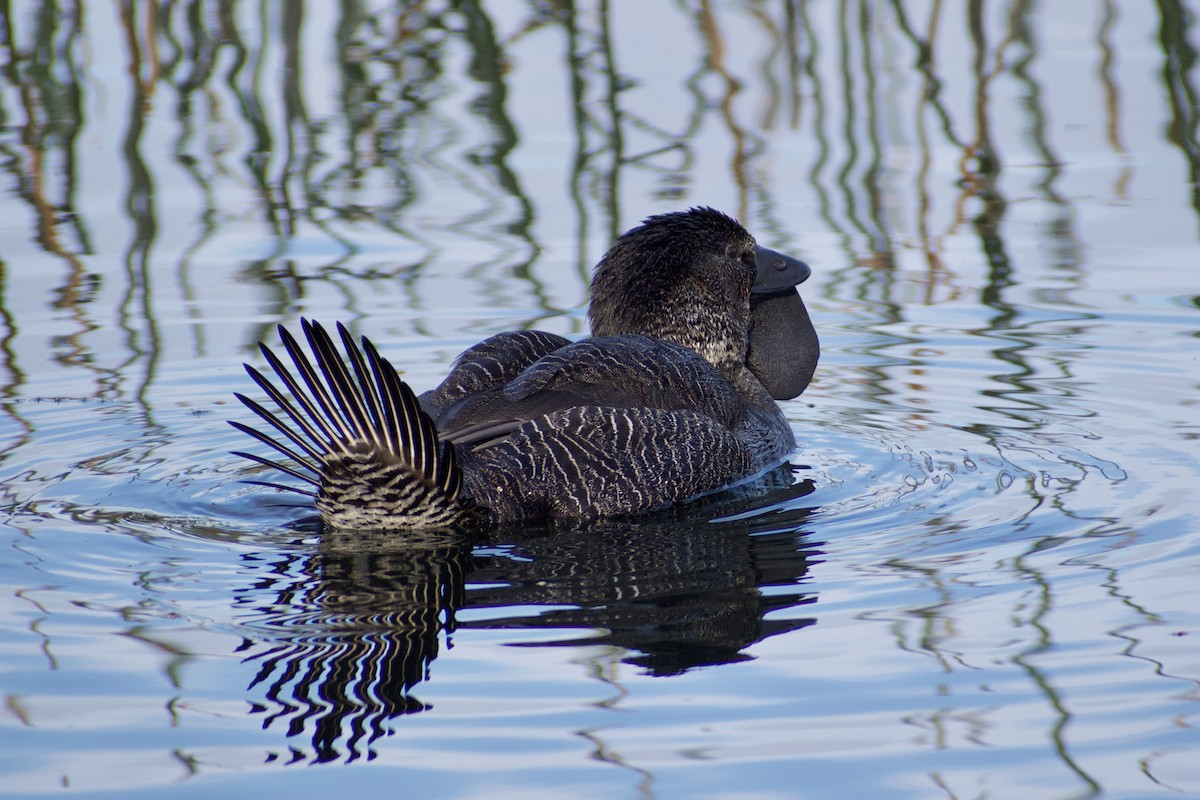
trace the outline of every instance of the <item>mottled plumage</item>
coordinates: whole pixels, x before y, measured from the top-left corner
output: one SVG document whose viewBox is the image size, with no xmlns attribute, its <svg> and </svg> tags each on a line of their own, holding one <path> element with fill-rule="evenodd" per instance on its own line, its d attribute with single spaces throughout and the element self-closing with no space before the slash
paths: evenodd
<svg viewBox="0 0 1200 800">
<path fill-rule="evenodd" d="M 247 397 L 237 396 L 280 435 L 283 441 L 238 423 L 233 425 L 283 454 L 290 464 L 238 453 L 311 484 L 313 497 L 325 523 L 333 527 L 423 527 L 528 520 L 593 518 L 650 511 L 726 487 L 780 462 L 796 443 L 775 400 L 795 396 L 807 386 L 820 351 L 816 335 L 794 286 L 809 276 L 806 265 L 757 245 L 741 225 L 719 212 L 703 208 L 653 217 L 621 237 L 596 267 L 589 311 L 594 337 L 575 342 L 537 330 L 496 334 L 461 354 L 443 384 L 417 398 L 365 337 L 359 347 L 339 323 L 338 328 L 349 368 L 320 324 L 301 321 L 313 362 L 281 326 L 280 335 L 299 379 L 263 345 L 264 358 L 288 391 L 282 392 L 251 366 L 247 371 L 280 409 L 274 414 Z"/>
</svg>

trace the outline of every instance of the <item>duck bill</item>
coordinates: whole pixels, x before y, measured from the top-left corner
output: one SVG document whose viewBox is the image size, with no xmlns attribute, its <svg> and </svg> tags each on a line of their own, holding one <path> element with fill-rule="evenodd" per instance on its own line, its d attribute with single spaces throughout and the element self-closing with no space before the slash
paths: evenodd
<svg viewBox="0 0 1200 800">
<path fill-rule="evenodd" d="M 751 293 L 767 295 L 790 289 L 807 280 L 811 273 L 810 267 L 804 262 L 773 250 L 757 245 L 756 250 L 757 274 Z"/>
<path fill-rule="evenodd" d="M 784 286 L 769 291 L 759 287 L 763 280 L 763 248 L 759 248 L 759 279 L 751 296 L 751 319 L 748 339 L 747 366 L 775 400 L 788 400 L 799 396 L 811 382 L 820 354 L 819 340 L 806 308 L 795 286 L 807 278 L 811 272 L 807 264 L 768 250 L 769 256 L 786 260 L 781 267 L 774 261 L 767 261 L 772 273 Z"/>
</svg>

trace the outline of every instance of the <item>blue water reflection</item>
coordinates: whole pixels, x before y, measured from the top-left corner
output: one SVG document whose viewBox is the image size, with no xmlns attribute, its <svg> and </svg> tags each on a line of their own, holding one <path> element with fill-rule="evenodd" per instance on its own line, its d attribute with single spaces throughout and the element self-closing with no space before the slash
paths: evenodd
<svg viewBox="0 0 1200 800">
<path fill-rule="evenodd" d="M 1200 156 L 1196 8 L 1192 2 L 1070 4 L 727 0 L 689 3 L 49 3 L 0 5 L 0 505 L 1 783 L 8 794 L 310 796 L 355 790 L 433 796 L 1173 797 L 1200 794 L 1196 718 L 1200 506 L 1195 497 L 1200 318 Z M 434 385 L 460 350 L 497 330 L 534 327 L 580 337 L 590 268 L 617 234 L 647 215 L 703 203 L 737 215 L 763 243 L 813 265 L 805 296 L 824 343 L 816 383 L 784 408 L 801 444 L 790 466 L 752 496 L 727 496 L 662 517 L 586 529 L 492 531 L 486 538 L 333 539 L 310 527 L 311 508 L 238 480 L 256 477 L 226 451 L 244 446 L 226 423 L 257 342 L 303 314 L 371 336 L 419 390 Z"/>
</svg>

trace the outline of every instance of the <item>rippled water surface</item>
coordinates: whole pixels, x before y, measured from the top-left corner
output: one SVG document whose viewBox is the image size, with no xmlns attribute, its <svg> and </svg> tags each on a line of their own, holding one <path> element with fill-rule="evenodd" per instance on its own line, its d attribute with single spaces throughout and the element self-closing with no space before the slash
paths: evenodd
<svg viewBox="0 0 1200 800">
<path fill-rule="evenodd" d="M 0 86 L 0 503 L 0 795 L 311 797 L 361 792 L 418 797 L 731 798 L 1200 798 L 1200 140 L 1197 8 L 1188 3 L 791 3 L 74 4 L 5 5 Z M 254 472 L 227 451 L 249 446 L 225 420 L 247 418 L 231 392 L 253 390 L 241 367 L 280 322 L 339 319 L 376 341 L 418 390 L 434 385 L 461 349 L 495 331 L 532 327 L 582 337 L 589 270 L 614 237 L 646 215 L 701 204 L 735 213 L 767 245 L 807 259 L 815 275 L 802 289 L 824 343 L 816 383 L 784 408 L 801 445 L 790 463 L 752 490 L 650 518 L 583 527 L 414 536 L 323 535 L 297 498 L 240 482 Z"/>
</svg>

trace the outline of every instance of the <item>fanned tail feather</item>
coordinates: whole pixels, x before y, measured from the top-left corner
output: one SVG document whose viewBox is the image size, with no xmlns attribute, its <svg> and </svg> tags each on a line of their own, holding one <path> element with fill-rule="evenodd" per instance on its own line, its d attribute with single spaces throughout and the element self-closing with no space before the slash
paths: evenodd
<svg viewBox="0 0 1200 800">
<path fill-rule="evenodd" d="M 296 374 L 263 343 L 259 348 L 285 393 L 256 368 L 245 364 L 248 375 L 279 409 L 274 412 L 240 393 L 234 396 L 271 428 L 278 437 L 232 420 L 229 424 L 286 457 L 284 463 L 241 451 L 233 453 L 309 484 L 312 490 L 261 481 L 250 482 L 313 496 L 326 524 L 336 527 L 406 527 L 462 524 L 471 518 L 471 511 L 458 500 L 463 478 L 450 443 L 441 441 L 432 420 L 423 412 L 413 391 L 364 336 L 359 347 L 343 324 L 336 324 L 349 367 L 339 353 L 332 338 L 320 324 L 302 318 L 301 326 L 312 356 L 311 361 L 295 338 L 280 325 L 278 333 Z"/>
</svg>

